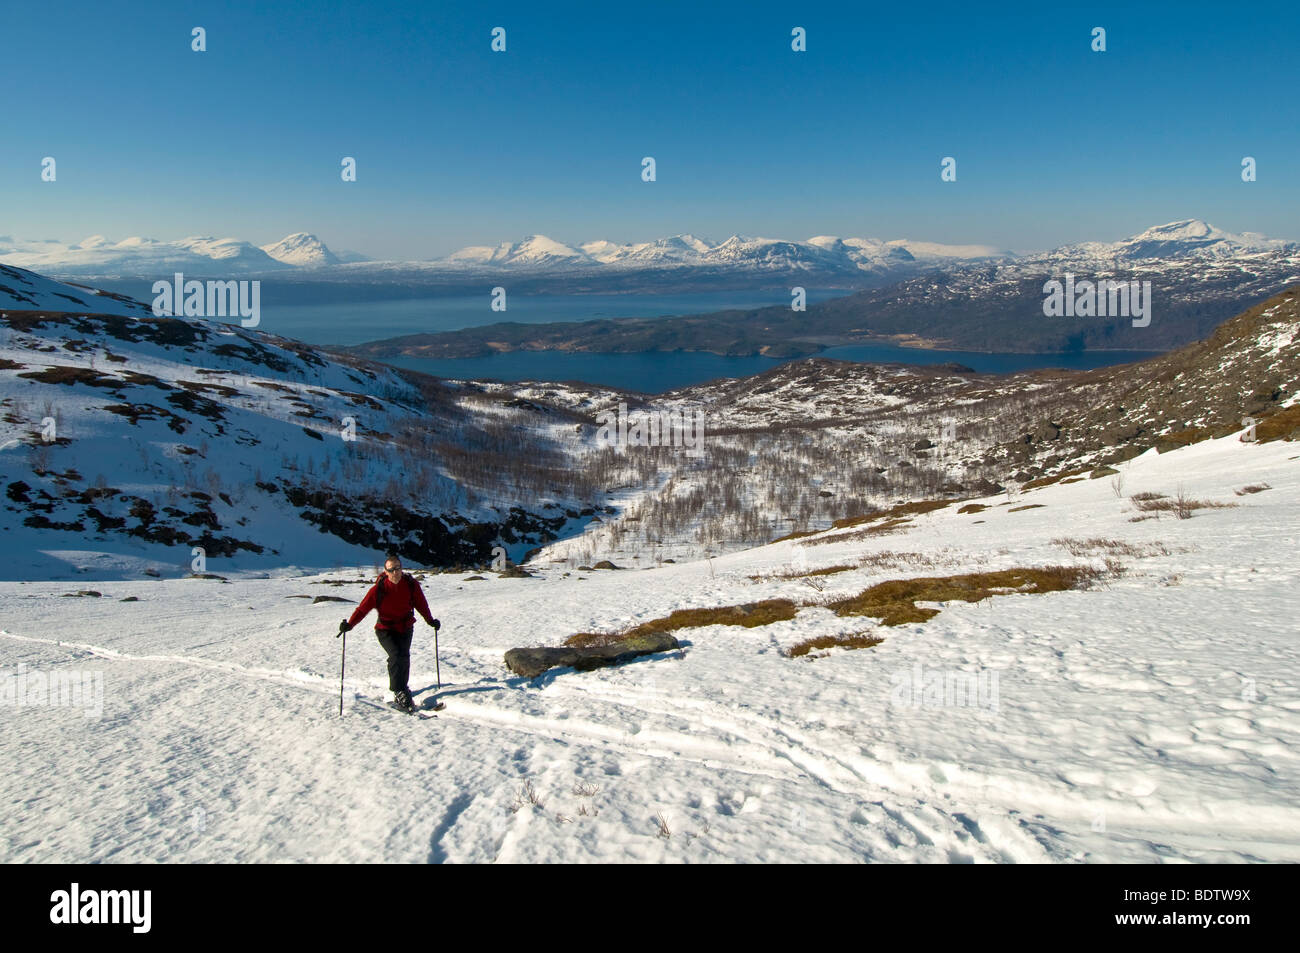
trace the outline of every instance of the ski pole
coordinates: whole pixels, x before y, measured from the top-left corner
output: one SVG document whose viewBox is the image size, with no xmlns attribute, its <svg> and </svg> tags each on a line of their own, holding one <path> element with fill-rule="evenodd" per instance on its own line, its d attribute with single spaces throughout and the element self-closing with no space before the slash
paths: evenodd
<svg viewBox="0 0 1300 953">
<path fill-rule="evenodd" d="M 341 672 L 340 673 L 340 695 L 339 712 L 341 718 L 343 713 L 344 674 L 345 668 L 346 638 L 346 630 L 341 630 L 336 637 L 342 636 Z"/>
<path fill-rule="evenodd" d="M 438 635 L 440 626 L 436 624 L 434 625 L 435 633 L 435 657 L 438 689 L 441 690 L 440 671 L 440 662 L 438 644 Z"/>
</svg>

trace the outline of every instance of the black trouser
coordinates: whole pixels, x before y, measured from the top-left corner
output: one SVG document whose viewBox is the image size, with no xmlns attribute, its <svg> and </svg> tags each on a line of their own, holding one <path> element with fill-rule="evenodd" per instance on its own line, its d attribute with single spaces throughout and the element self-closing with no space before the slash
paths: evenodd
<svg viewBox="0 0 1300 953">
<path fill-rule="evenodd" d="M 413 629 L 401 630 L 393 630 L 376 628 L 376 634 L 388 657 L 387 665 L 390 691 L 409 690 L 408 683 L 410 664 L 410 651 L 413 635 Z"/>
</svg>

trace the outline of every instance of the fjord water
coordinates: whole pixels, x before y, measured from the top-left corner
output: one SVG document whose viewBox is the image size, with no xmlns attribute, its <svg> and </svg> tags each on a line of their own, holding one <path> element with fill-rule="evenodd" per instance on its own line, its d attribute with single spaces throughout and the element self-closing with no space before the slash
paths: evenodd
<svg viewBox="0 0 1300 953">
<path fill-rule="evenodd" d="M 780 291 L 720 292 L 643 295 L 628 294 L 516 295 L 509 298 L 508 312 L 492 312 L 487 295 L 439 297 L 361 302 L 274 304 L 264 309 L 262 330 L 320 345 L 348 345 L 410 334 L 455 330 L 500 322 L 545 323 L 618 317 L 648 317 L 707 313 L 735 308 L 751 308 L 787 303 Z M 724 377 L 735 378 L 765 372 L 784 361 L 761 356 L 732 357 L 700 352 L 590 353 L 553 351 L 515 351 L 481 357 L 441 359 L 393 357 L 386 363 L 446 378 L 585 382 L 652 394 Z M 1153 351 L 1097 351 L 1045 354 L 942 351 L 877 344 L 833 347 L 818 355 L 858 363 L 934 364 L 954 361 L 980 372 L 1001 373 L 1052 367 L 1088 369 L 1146 359 Z M 808 289 L 810 304 L 845 294 L 839 290 Z"/>
<path fill-rule="evenodd" d="M 646 393 L 657 393 L 721 378 L 736 378 L 761 373 L 787 361 L 759 356 L 731 357 L 699 352 L 591 353 L 547 351 L 514 351 L 478 358 L 437 359 L 389 358 L 385 363 L 445 378 L 515 381 L 576 381 Z M 1154 356 L 1154 351 L 1093 351 L 1051 354 L 997 353 L 928 350 L 885 345 L 854 345 L 827 349 L 816 356 L 860 363 L 901 363 L 917 365 L 957 362 L 982 373 L 1001 373 L 1048 368 L 1084 370 L 1142 360 Z"/>
<path fill-rule="evenodd" d="M 356 300 L 363 288 L 267 282 L 258 330 L 320 346 L 346 346 L 406 335 L 457 330 L 501 322 L 546 323 L 620 317 L 659 317 L 788 304 L 788 296 L 779 290 L 723 291 L 670 294 L 590 294 L 512 295 L 506 312 L 491 311 L 489 293 Z M 447 378 L 554 381 L 578 381 L 651 394 L 725 377 L 744 377 L 768 370 L 785 361 L 761 356 L 730 357 L 702 352 L 589 353 L 550 351 L 517 351 L 481 357 L 448 359 L 390 358 L 387 363 Z M 1044 368 L 1089 369 L 1145 359 L 1154 351 L 1093 351 L 1043 354 L 942 351 L 873 344 L 840 346 L 821 351 L 819 356 L 860 363 L 901 363 L 919 365 L 955 362 L 987 374 Z M 96 284 L 149 302 L 148 286 L 138 282 L 101 282 Z M 844 290 L 807 289 L 810 304 L 846 294 Z"/>
<path fill-rule="evenodd" d="M 320 293 L 320 289 L 303 286 L 274 288 L 268 283 L 264 288 L 260 330 L 322 346 L 346 346 L 406 335 L 452 331 L 504 322 L 534 324 L 625 317 L 653 317 L 711 313 L 728 309 L 756 308 L 789 303 L 789 295 L 778 291 L 723 291 L 674 294 L 585 294 L 509 295 L 507 311 L 493 311 L 487 286 L 482 294 L 376 300 L 294 301 L 308 291 Z M 825 291 L 809 289 L 807 298 L 810 304 L 846 294 L 843 290 Z"/>
</svg>

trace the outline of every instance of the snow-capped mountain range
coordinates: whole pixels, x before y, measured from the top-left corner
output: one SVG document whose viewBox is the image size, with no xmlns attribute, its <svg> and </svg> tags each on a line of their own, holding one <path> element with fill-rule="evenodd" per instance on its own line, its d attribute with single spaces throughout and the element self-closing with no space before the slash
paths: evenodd
<svg viewBox="0 0 1300 953">
<path fill-rule="evenodd" d="M 198 276 L 211 275 L 250 274 L 318 268 L 364 259 L 354 253 L 334 253 L 316 236 L 300 232 L 263 246 L 233 238 L 190 237 L 170 242 L 134 236 L 116 242 L 98 234 L 72 244 L 52 240 L 23 242 L 0 237 L 0 262 L 64 277 L 160 276 L 177 270 Z"/>
<path fill-rule="evenodd" d="M 0 262 L 60 277 L 154 276 L 180 271 L 197 276 L 288 272 L 319 277 L 363 279 L 371 273 L 462 276 L 470 273 L 587 274 L 668 271 L 679 279 L 685 269 L 708 272 L 901 277 L 937 267 L 959 267 L 984 263 L 1128 260 L 1199 257 L 1225 258 L 1300 248 L 1294 241 L 1271 239 L 1251 232 L 1229 233 L 1197 219 L 1159 225 L 1117 242 L 1082 242 L 1039 253 L 1019 254 L 990 245 L 952 245 L 914 240 L 816 236 L 803 241 L 734 235 L 717 244 L 688 233 L 634 244 L 597 240 L 570 245 L 540 234 L 493 246 L 467 246 L 441 259 L 429 261 L 373 261 L 355 253 L 335 253 L 317 237 L 300 231 L 265 246 L 234 238 L 191 237 L 171 242 L 133 236 L 116 242 L 97 234 L 78 242 L 0 240 Z"/>
<path fill-rule="evenodd" d="M 540 234 L 495 246 L 468 246 L 443 259 L 444 263 L 471 266 L 506 266 L 543 267 L 594 265 L 633 267 L 747 265 L 771 268 L 819 267 L 832 270 L 875 267 L 883 263 L 909 263 L 917 261 L 959 261 L 1004 258 L 1014 254 L 987 245 L 950 245 L 902 240 L 884 241 L 877 239 L 818 236 L 802 241 L 733 235 L 717 245 L 687 233 L 649 242 L 620 244 L 604 240 L 567 245 Z"/>
</svg>

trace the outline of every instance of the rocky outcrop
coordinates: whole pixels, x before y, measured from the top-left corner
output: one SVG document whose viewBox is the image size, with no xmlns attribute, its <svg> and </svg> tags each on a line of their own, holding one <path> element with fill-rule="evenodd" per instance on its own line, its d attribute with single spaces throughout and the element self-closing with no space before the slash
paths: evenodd
<svg viewBox="0 0 1300 953">
<path fill-rule="evenodd" d="M 628 637 L 612 644 L 579 648 L 571 647 L 541 647 L 512 649 L 505 653 L 505 664 L 514 674 L 529 678 L 535 677 L 553 667 L 572 667 L 580 671 L 586 671 L 627 661 L 640 656 L 679 649 L 678 639 L 667 633 L 649 633 Z"/>
</svg>

